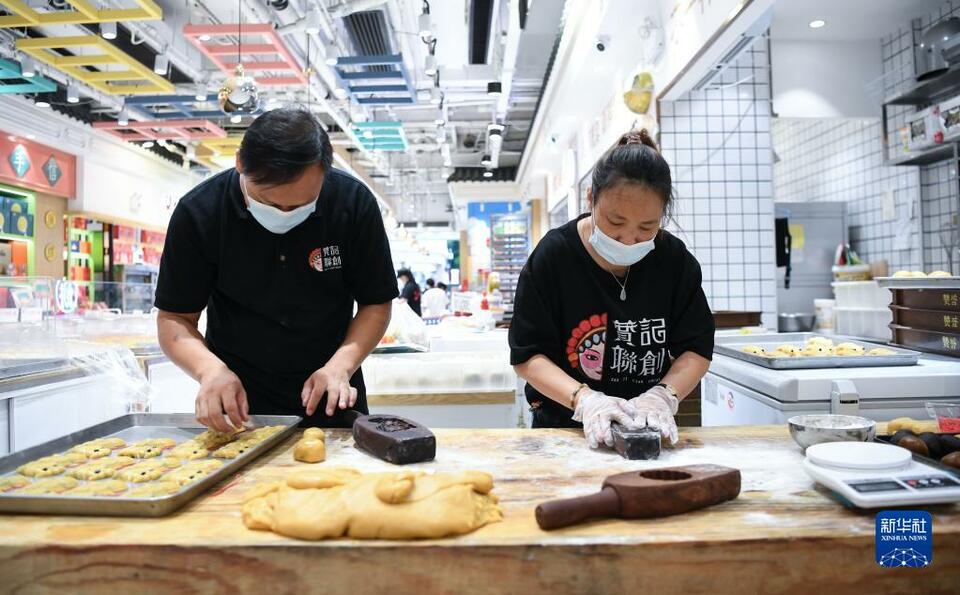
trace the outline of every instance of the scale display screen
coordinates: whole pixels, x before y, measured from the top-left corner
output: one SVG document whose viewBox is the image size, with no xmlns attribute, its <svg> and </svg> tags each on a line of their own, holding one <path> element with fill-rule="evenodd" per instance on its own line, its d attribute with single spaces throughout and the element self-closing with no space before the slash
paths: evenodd
<svg viewBox="0 0 960 595">
<path fill-rule="evenodd" d="M 856 483 L 848 483 L 856 491 L 863 493 L 905 490 L 905 487 L 894 481 L 866 481 L 868 482 Z"/>
</svg>

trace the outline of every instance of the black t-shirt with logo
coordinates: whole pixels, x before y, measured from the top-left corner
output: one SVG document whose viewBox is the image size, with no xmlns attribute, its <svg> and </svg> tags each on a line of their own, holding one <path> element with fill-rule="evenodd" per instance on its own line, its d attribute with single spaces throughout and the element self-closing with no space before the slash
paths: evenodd
<svg viewBox="0 0 960 595">
<path fill-rule="evenodd" d="M 154 303 L 158 309 L 178 313 L 195 313 L 207 308 L 206 340 L 209 348 L 239 376 L 248 394 L 252 413 L 305 414 L 299 397 L 304 382 L 313 372 L 322 367 L 342 344 L 353 315 L 354 302 L 362 305 L 387 303 L 398 295 L 389 245 L 376 199 L 360 181 L 337 169 L 327 171 L 316 209 L 307 220 L 283 235 L 269 232 L 247 210 L 235 168 L 227 170 L 200 184 L 180 200 L 169 223 Z M 357 408 L 366 412 L 363 378 L 359 370 L 350 382 L 361 393 Z M 312 422 L 324 425 L 342 425 L 337 416 L 332 421 L 320 410 Z"/>
<path fill-rule="evenodd" d="M 626 301 L 620 301 L 621 287 L 611 273 L 600 268 L 586 250 L 577 231 L 577 219 L 547 233 L 530 256 L 519 277 L 509 338 L 512 365 L 520 364 L 539 354 L 547 357 L 572 377 L 605 394 L 629 399 L 635 397 L 660 382 L 670 368 L 671 360 L 689 350 L 711 360 L 714 340 L 714 321 L 701 286 L 701 267 L 681 241 L 664 230 L 656 237 L 654 250 L 631 268 L 626 285 Z M 554 419 L 568 419 L 572 412 L 526 384 L 527 401 Z"/>
<path fill-rule="evenodd" d="M 400 294 L 401 298 L 405 299 L 407 303 L 410 307 L 418 316 L 422 316 L 421 305 L 421 293 L 420 288 L 415 281 L 409 281 L 404 286 Z"/>
</svg>

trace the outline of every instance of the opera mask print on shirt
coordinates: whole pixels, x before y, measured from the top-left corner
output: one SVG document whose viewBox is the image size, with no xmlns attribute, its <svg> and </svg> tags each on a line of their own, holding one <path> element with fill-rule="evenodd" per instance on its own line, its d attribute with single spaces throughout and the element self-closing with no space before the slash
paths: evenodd
<svg viewBox="0 0 960 595">
<path fill-rule="evenodd" d="M 607 313 L 591 316 L 587 319 L 581 321 L 573 330 L 567 344 L 566 352 L 570 366 L 574 369 L 580 369 L 587 378 L 599 381 L 602 380 L 607 324 Z"/>
</svg>

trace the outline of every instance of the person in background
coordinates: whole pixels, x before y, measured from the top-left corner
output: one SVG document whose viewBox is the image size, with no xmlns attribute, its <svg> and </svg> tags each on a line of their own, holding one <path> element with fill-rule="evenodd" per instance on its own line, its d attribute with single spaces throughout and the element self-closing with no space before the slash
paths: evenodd
<svg viewBox="0 0 960 595">
<path fill-rule="evenodd" d="M 583 427 L 589 446 L 612 445 L 611 422 L 618 422 L 629 427 L 658 427 L 664 438 L 674 443 L 678 440 L 675 418 L 679 400 L 687 396 L 706 374 L 713 352 L 714 321 L 701 285 L 701 268 L 684 243 L 661 227 L 671 216 L 674 198 L 670 168 L 646 130 L 625 134 L 594 166 L 588 200 L 592 212 L 549 232 L 538 244 L 520 274 L 509 336 L 512 363 L 519 376 L 527 380 L 526 395 L 533 412 L 533 427 Z"/>
<path fill-rule="evenodd" d="M 422 303 L 424 317 L 429 318 L 438 318 L 446 313 L 449 302 L 446 292 L 442 289 L 438 288 L 434 280 L 431 278 L 426 280 L 426 284 L 428 288 L 423 294 Z"/>
<path fill-rule="evenodd" d="M 437 288 L 444 292 L 446 295 L 449 292 L 448 287 L 445 283 L 441 282 L 437 282 Z"/>
<path fill-rule="evenodd" d="M 404 268 L 397 271 L 397 277 L 400 281 L 401 288 L 400 293 L 400 300 L 408 304 L 417 315 L 422 317 L 421 304 L 421 291 L 419 286 L 416 282 L 412 273 L 409 269 Z"/>
<path fill-rule="evenodd" d="M 385 333 L 398 290 L 387 236 L 376 198 L 361 181 L 332 167 L 333 148 L 321 122 L 306 109 L 286 108 L 262 113 L 246 131 L 236 157 L 236 166 L 207 179 L 184 196 L 172 212 L 161 262 L 155 300 L 159 342 L 165 354 L 200 384 L 194 411 L 199 422 L 222 433 L 241 426 L 251 414 L 304 415 L 304 425 L 349 427 L 348 409 L 368 413 L 361 364 Z M 202 311 L 208 313 L 205 337 L 197 330 Z"/>
</svg>

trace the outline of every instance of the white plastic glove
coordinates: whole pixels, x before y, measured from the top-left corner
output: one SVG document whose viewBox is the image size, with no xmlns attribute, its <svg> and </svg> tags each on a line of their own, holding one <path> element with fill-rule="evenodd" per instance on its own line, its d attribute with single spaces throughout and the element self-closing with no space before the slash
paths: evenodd
<svg viewBox="0 0 960 595">
<path fill-rule="evenodd" d="M 679 400 L 670 391 L 661 386 L 656 386 L 628 402 L 636 412 L 634 419 L 636 428 L 651 427 L 659 429 L 663 438 L 669 439 L 671 444 L 678 443 L 678 431 L 674 416 L 678 409 Z"/>
<path fill-rule="evenodd" d="M 584 390 L 580 395 L 572 420 L 583 423 L 585 437 L 590 448 L 598 448 L 601 443 L 609 447 L 613 446 L 611 423 L 615 421 L 629 428 L 634 429 L 638 427 L 634 420 L 636 412 L 625 399 L 608 396 L 598 391 L 590 390 Z"/>
</svg>

